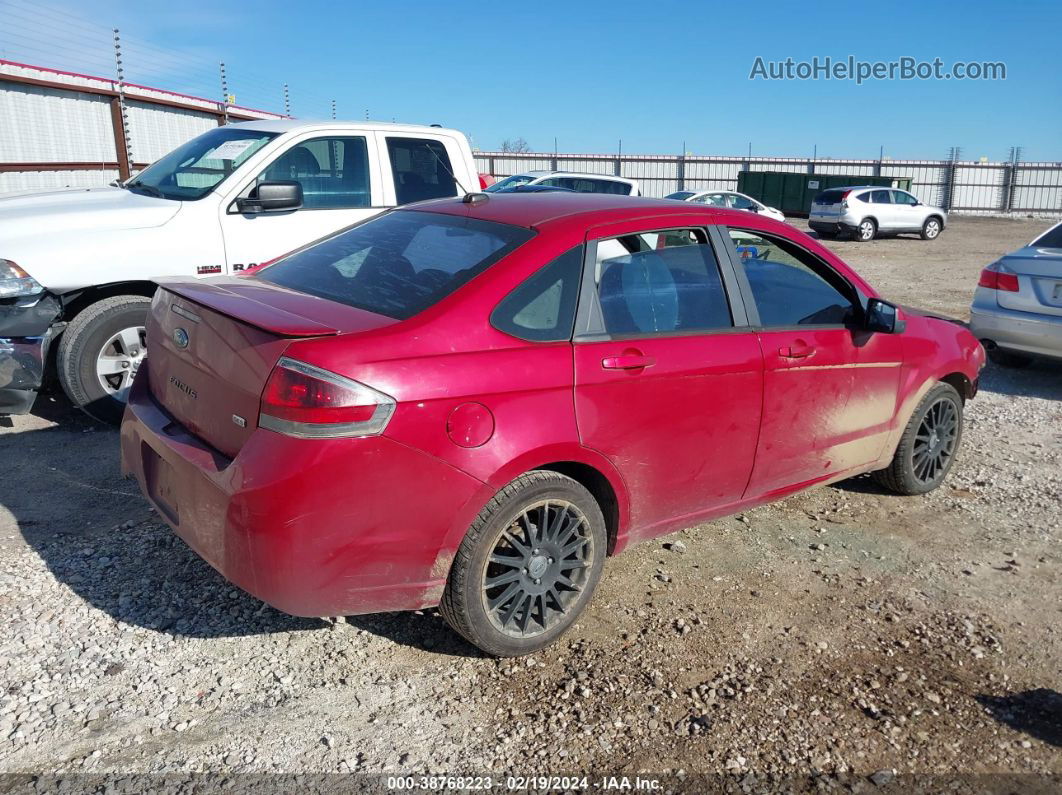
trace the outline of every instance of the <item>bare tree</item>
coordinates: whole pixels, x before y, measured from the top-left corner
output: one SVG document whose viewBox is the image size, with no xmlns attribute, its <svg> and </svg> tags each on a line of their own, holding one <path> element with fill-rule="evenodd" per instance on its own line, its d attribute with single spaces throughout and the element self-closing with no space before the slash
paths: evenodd
<svg viewBox="0 0 1062 795">
<path fill-rule="evenodd" d="M 521 137 L 513 139 L 505 139 L 501 145 L 501 151 L 509 153 L 526 153 L 532 151 L 526 140 Z"/>
</svg>

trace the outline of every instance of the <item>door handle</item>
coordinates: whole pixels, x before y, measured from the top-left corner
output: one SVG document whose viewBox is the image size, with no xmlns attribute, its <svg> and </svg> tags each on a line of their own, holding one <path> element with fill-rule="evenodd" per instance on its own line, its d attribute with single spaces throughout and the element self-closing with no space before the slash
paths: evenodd
<svg viewBox="0 0 1062 795">
<path fill-rule="evenodd" d="M 779 348 L 778 351 L 779 356 L 786 359 L 803 359 L 808 358 L 814 355 L 816 348 L 804 344 L 797 344 L 797 345 Z"/>
<path fill-rule="evenodd" d="M 641 369 L 653 366 L 656 362 L 655 358 L 650 356 L 638 354 L 625 354 L 616 356 L 606 357 L 602 359 L 602 368 L 607 369 L 630 370 Z"/>
</svg>

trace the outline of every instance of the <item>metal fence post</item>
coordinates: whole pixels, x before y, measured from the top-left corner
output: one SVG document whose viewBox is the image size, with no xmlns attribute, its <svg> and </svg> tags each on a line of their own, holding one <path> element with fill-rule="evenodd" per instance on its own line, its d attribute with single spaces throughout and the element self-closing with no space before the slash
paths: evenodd
<svg viewBox="0 0 1062 795">
<path fill-rule="evenodd" d="M 686 190 L 686 156 L 684 151 L 679 157 L 677 161 L 677 179 L 678 185 L 677 190 L 682 191 Z"/>
<path fill-rule="evenodd" d="M 111 105 L 112 128 L 114 132 L 116 156 L 120 180 L 126 180 L 131 176 L 133 161 L 129 137 L 129 129 L 127 109 L 125 104 L 124 81 L 124 70 L 122 60 L 119 29 L 113 29 L 114 39 L 117 95 L 113 99 Z"/>
</svg>

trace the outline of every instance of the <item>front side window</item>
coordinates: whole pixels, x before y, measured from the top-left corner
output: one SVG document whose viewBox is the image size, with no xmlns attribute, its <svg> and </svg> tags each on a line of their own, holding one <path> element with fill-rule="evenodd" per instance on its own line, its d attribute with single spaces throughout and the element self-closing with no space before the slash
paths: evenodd
<svg viewBox="0 0 1062 795">
<path fill-rule="evenodd" d="M 707 194 L 701 197 L 698 201 L 710 206 L 721 207 L 727 207 L 727 202 L 725 194 L 715 193 L 717 194 Z"/>
<path fill-rule="evenodd" d="M 836 272 L 804 250 L 781 238 L 765 236 L 750 230 L 729 229 L 752 292 L 762 327 L 773 328 L 812 325 L 845 325 L 853 321 L 857 314 L 854 290 Z"/>
<path fill-rule="evenodd" d="M 428 139 L 387 137 L 387 144 L 394 182 L 396 200 L 399 205 L 420 201 L 458 195 L 453 169 L 444 144 L 436 140 Z M 476 186 L 467 186 L 471 189 Z"/>
<path fill-rule="evenodd" d="M 536 272 L 505 298 L 491 314 L 491 323 L 499 330 L 525 340 L 543 342 L 569 340 L 572 334 L 583 262 L 583 247 L 579 246 L 570 250 Z"/>
<path fill-rule="evenodd" d="M 298 144 L 282 153 L 258 176 L 256 183 L 280 181 L 298 181 L 303 191 L 303 207 L 307 209 L 333 209 L 371 207 L 371 196 L 366 138 L 358 136 L 345 136 L 313 139 Z"/>
<path fill-rule="evenodd" d="M 210 130 L 192 139 L 149 166 L 134 179 L 126 183 L 126 187 L 168 199 L 181 200 L 195 200 L 205 197 L 256 152 L 276 137 L 276 133 L 227 126 Z"/>
<path fill-rule="evenodd" d="M 715 255 L 703 229 L 682 229 L 630 235 L 598 241 L 594 272 L 605 331 L 612 335 L 635 335 L 718 330 L 733 327 L 732 317 Z"/>
<path fill-rule="evenodd" d="M 917 204 L 917 199 L 910 194 L 903 191 L 893 190 L 891 192 L 893 203 L 898 204 L 913 206 Z"/>
<path fill-rule="evenodd" d="M 522 227 L 433 213 L 400 211 L 381 215 L 324 241 L 282 259 L 251 277 L 397 319 L 405 319 L 435 304 L 532 237 L 534 233 Z"/>
</svg>

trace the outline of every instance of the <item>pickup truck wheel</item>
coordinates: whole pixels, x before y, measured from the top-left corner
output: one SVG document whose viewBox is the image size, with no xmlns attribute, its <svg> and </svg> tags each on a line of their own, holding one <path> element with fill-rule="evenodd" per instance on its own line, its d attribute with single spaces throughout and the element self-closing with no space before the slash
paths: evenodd
<svg viewBox="0 0 1062 795">
<path fill-rule="evenodd" d="M 116 424 L 120 421 L 129 390 L 138 368 L 146 355 L 145 326 L 150 299 L 142 296 L 122 295 L 105 299 L 91 305 L 74 317 L 61 336 L 57 353 L 57 370 L 62 387 L 71 401 L 96 419 L 106 423 Z"/>
<path fill-rule="evenodd" d="M 601 575 L 607 548 L 607 536 L 602 511 L 593 496 L 577 481 L 553 471 L 534 471 L 521 476 L 502 489 L 479 514 L 460 545 L 450 571 L 440 607 L 442 615 L 454 630 L 488 654 L 505 657 L 529 654 L 550 645 L 574 623 L 586 607 Z"/>
<path fill-rule="evenodd" d="M 888 468 L 873 473 L 875 480 L 893 492 L 904 495 L 917 495 L 927 493 L 937 488 L 948 474 L 958 451 L 962 435 L 963 402 L 955 388 L 946 383 L 938 383 L 926 395 L 913 413 L 899 443 L 892 462 Z"/>
</svg>

